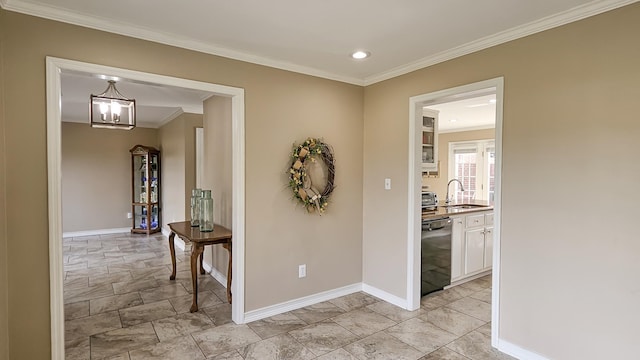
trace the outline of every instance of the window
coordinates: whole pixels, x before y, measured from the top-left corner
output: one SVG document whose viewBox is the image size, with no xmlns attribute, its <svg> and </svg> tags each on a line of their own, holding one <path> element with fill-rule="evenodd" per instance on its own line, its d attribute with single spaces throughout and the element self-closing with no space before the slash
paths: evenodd
<svg viewBox="0 0 640 360">
<path fill-rule="evenodd" d="M 459 184 L 451 184 L 450 194 L 452 201 L 459 202 L 463 202 L 471 200 L 487 200 L 493 203 L 495 194 L 495 144 L 494 140 L 477 140 L 479 141 L 459 142 L 453 142 L 449 144 L 449 180 L 453 179 L 457 179 L 461 181 L 464 187 L 465 191 L 461 191 Z"/>
</svg>

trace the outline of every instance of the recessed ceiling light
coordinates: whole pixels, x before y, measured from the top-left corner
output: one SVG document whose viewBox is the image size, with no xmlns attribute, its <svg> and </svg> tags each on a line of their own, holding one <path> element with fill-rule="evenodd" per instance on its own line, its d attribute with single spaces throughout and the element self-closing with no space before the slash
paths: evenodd
<svg viewBox="0 0 640 360">
<path fill-rule="evenodd" d="M 367 58 L 370 56 L 370 52 L 361 50 L 360 50 L 353 52 L 351 55 L 352 58 L 355 59 L 359 60 Z"/>
<path fill-rule="evenodd" d="M 450 122 L 457 122 L 457 119 L 455 118 L 453 118 L 448 121 Z"/>
</svg>

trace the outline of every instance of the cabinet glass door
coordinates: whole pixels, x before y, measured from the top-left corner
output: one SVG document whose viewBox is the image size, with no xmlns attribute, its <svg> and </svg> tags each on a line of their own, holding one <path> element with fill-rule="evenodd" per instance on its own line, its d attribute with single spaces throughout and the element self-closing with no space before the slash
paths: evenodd
<svg viewBox="0 0 640 360">
<path fill-rule="evenodd" d="M 158 229 L 159 225 L 159 209 L 158 205 L 134 205 L 134 229 L 145 230 L 153 230 Z"/>
<path fill-rule="evenodd" d="M 149 203 L 158 203 L 159 175 L 158 177 L 159 170 L 158 159 L 158 155 L 153 154 L 149 156 L 150 167 L 149 170 L 149 192 L 150 190 L 149 199 Z"/>
<path fill-rule="evenodd" d="M 146 172 L 146 156 L 133 156 L 133 175 L 133 201 L 136 203 L 147 203 L 146 184 L 147 179 Z"/>
<path fill-rule="evenodd" d="M 422 149 L 421 159 L 423 171 L 433 171 L 437 170 L 437 121 L 436 116 L 438 115 L 433 110 L 428 113 L 434 113 L 434 115 L 423 115 L 421 123 L 421 145 Z M 423 111 L 427 111 L 425 108 Z"/>
</svg>

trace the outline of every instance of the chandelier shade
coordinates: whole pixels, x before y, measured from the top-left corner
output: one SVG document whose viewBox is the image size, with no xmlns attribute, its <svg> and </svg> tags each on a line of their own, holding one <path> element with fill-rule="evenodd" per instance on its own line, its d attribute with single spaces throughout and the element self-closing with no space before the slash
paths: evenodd
<svg viewBox="0 0 640 360">
<path fill-rule="evenodd" d="M 98 95 L 90 95 L 90 115 L 91 127 L 98 128 L 118 129 L 131 130 L 136 126 L 136 108 L 135 99 L 130 99 L 123 96 L 115 87 L 116 81 L 109 80 L 107 89 L 102 93 Z"/>
</svg>

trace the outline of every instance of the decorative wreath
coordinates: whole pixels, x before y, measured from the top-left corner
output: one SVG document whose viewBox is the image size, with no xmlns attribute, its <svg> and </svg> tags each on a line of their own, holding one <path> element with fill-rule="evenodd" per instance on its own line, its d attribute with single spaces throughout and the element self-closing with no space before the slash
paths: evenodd
<svg viewBox="0 0 640 360">
<path fill-rule="evenodd" d="M 320 216 L 325 210 L 328 204 L 329 197 L 334 189 L 335 167 L 335 163 L 332 148 L 320 139 L 314 138 L 309 138 L 300 145 L 294 145 L 291 155 L 292 160 L 289 172 L 289 185 L 295 198 L 301 202 L 309 213 L 317 211 Z M 317 185 L 312 184 L 311 179 L 308 175 L 307 170 L 307 161 L 316 162 L 316 158 L 321 158 L 328 170 L 326 186 L 322 189 L 317 189 Z"/>
</svg>

